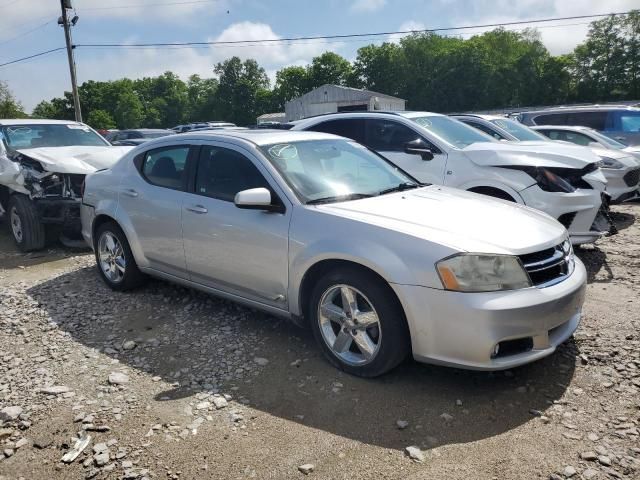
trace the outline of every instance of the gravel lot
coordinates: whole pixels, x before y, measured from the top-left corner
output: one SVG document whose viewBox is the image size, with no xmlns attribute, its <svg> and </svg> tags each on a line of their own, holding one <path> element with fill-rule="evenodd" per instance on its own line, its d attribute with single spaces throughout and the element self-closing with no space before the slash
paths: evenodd
<svg viewBox="0 0 640 480">
<path fill-rule="evenodd" d="M 589 284 L 583 322 L 575 337 L 547 359 L 524 367 L 494 374 L 463 371 L 408 362 L 384 377 L 367 381 L 343 374 L 325 363 L 310 334 L 288 323 L 237 305 L 159 281 L 127 295 L 112 292 L 99 280 L 91 254 L 56 248 L 26 256 L 15 251 L 5 229 L 0 235 L 0 479 L 165 478 L 177 479 L 312 478 L 350 479 L 387 478 L 431 479 L 640 478 L 640 220 L 640 204 L 613 207 L 621 233 L 577 252 L 589 269 Z M 71 461 L 76 446 L 85 448 Z"/>
</svg>

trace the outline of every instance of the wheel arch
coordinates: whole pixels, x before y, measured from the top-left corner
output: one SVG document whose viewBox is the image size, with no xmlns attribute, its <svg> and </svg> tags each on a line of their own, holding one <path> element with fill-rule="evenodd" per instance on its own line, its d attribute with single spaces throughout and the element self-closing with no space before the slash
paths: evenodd
<svg viewBox="0 0 640 480">
<path fill-rule="evenodd" d="M 372 276 L 381 282 L 387 289 L 391 296 L 398 305 L 405 316 L 406 322 L 406 315 L 404 307 L 398 296 L 387 280 L 381 275 L 373 269 L 362 264 L 351 260 L 334 258 L 319 260 L 308 268 L 303 275 L 298 292 L 297 304 L 301 319 L 305 317 L 313 288 L 318 279 L 319 279 L 328 272 L 337 269 L 350 269 L 357 270 Z"/>
<path fill-rule="evenodd" d="M 514 192 L 510 192 L 505 188 L 501 188 L 493 186 L 486 186 L 478 186 L 472 187 L 467 189 L 467 191 L 505 200 L 510 201 L 517 203 L 522 203 L 522 198 Z"/>
</svg>

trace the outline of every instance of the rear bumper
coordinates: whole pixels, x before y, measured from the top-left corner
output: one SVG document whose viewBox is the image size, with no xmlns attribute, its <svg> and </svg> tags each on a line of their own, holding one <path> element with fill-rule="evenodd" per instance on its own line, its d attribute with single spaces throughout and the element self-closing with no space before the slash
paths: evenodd
<svg viewBox="0 0 640 480">
<path fill-rule="evenodd" d="M 531 288 L 506 292 L 466 293 L 453 292 L 417 286 L 392 285 L 404 307 L 411 333 L 413 356 L 420 361 L 477 370 L 498 370 L 511 368 L 537 360 L 553 353 L 559 345 L 569 338 L 579 325 L 586 287 L 586 270 L 580 260 L 576 259 L 576 266 L 572 275 L 558 284 L 544 288 Z M 497 344 L 503 345 L 502 353 L 494 354 Z M 524 345 L 519 349 L 503 349 L 514 345 Z"/>
<path fill-rule="evenodd" d="M 574 245 L 593 242 L 605 235 L 608 231 L 593 230 L 593 226 L 602 203 L 601 192 L 593 189 L 578 189 L 571 193 L 545 192 L 538 185 L 534 185 L 519 192 L 526 205 L 545 212 L 556 219 L 562 220 L 570 235 L 571 240 Z"/>
</svg>

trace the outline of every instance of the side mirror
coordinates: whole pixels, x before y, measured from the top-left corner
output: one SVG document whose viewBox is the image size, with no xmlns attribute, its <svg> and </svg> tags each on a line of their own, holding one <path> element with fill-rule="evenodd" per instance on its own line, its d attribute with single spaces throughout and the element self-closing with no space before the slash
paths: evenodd
<svg viewBox="0 0 640 480">
<path fill-rule="evenodd" d="M 236 194 L 234 200 L 236 207 L 243 209 L 266 210 L 271 210 L 273 209 L 271 193 L 268 189 L 261 187 L 241 191 Z"/>
<path fill-rule="evenodd" d="M 421 139 L 418 139 L 410 142 L 407 142 L 404 146 L 404 152 L 408 154 L 420 155 L 423 160 L 428 161 L 434 159 L 434 154 Z"/>
</svg>

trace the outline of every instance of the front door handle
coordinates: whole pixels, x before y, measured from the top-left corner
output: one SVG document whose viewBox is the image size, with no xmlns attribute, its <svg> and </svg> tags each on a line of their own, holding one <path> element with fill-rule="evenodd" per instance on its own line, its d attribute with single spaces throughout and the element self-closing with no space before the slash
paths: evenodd
<svg viewBox="0 0 640 480">
<path fill-rule="evenodd" d="M 208 209 L 201 205 L 191 205 L 193 206 L 189 206 L 185 207 L 188 211 L 199 214 L 204 214 L 208 213 Z"/>
<path fill-rule="evenodd" d="M 138 192 L 133 189 L 125 189 L 122 193 L 128 196 L 134 198 L 139 196 Z"/>
</svg>

